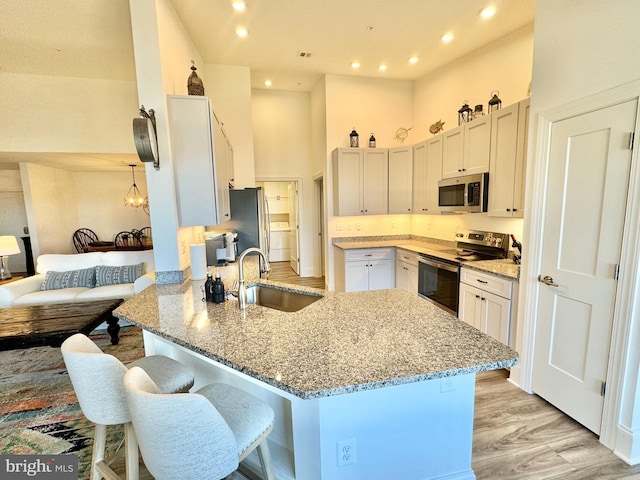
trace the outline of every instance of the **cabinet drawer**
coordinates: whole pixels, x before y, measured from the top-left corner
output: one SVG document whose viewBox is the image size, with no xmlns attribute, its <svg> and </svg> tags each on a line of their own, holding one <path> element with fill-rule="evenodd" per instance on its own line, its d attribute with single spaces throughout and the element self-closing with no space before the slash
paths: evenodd
<svg viewBox="0 0 640 480">
<path fill-rule="evenodd" d="M 511 299 L 513 286 L 512 282 L 509 280 L 497 277 L 496 276 L 465 268 L 462 268 L 460 281 L 467 284 L 479 288 L 484 291 L 493 293 L 507 299 Z"/>
<path fill-rule="evenodd" d="M 418 266 L 418 255 L 417 253 L 406 250 L 400 248 L 396 248 L 396 261 L 400 261 L 411 265 Z"/>
<path fill-rule="evenodd" d="M 374 260 L 390 259 L 394 259 L 394 248 L 372 248 L 366 249 L 345 250 L 345 261 Z"/>
</svg>

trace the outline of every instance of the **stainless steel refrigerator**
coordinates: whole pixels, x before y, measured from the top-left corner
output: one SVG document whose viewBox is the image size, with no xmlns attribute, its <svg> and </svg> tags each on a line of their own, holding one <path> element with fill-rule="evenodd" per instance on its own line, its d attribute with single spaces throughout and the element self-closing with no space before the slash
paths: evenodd
<svg viewBox="0 0 640 480">
<path fill-rule="evenodd" d="M 268 205 L 261 187 L 255 188 L 247 188 L 239 190 L 230 190 L 230 206 L 231 220 L 216 226 L 215 229 L 231 230 L 237 233 L 237 253 L 238 255 L 247 248 L 254 247 L 259 247 L 268 257 L 269 247 L 269 238 Z"/>
</svg>

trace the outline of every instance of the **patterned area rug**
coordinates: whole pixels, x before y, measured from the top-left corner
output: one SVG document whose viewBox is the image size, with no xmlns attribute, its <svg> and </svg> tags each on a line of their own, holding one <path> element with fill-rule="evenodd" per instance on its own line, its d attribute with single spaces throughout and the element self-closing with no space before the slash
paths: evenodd
<svg viewBox="0 0 640 480">
<path fill-rule="evenodd" d="M 45 347 L 0 351 L 0 454 L 78 454 L 80 478 L 89 478 L 89 467 L 93 442 L 93 425 L 82 415 L 59 348 Z M 91 337 L 105 352 L 114 355 L 125 364 L 145 355 L 141 331 L 135 327 L 127 327 L 120 330 L 120 343 L 115 346 L 111 345 L 108 334 L 96 331 Z M 107 450 L 109 454 L 115 452 L 121 443 L 123 434 L 121 426 L 108 428 Z"/>
</svg>

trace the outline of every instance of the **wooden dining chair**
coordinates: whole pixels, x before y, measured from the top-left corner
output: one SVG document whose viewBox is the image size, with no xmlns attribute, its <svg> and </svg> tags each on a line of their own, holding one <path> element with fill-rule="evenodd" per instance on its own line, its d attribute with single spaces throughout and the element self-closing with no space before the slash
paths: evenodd
<svg viewBox="0 0 640 480">
<path fill-rule="evenodd" d="M 86 248 L 90 243 L 98 241 L 98 237 L 96 233 L 91 230 L 87 228 L 80 228 L 74 232 L 72 239 L 73 239 L 73 243 L 78 253 L 84 253 Z"/>
<path fill-rule="evenodd" d="M 115 235 L 114 241 L 116 249 L 143 249 L 143 244 L 140 238 L 129 231 L 122 231 Z"/>
<path fill-rule="evenodd" d="M 142 236 L 148 238 L 146 239 L 152 240 L 152 231 L 151 227 L 147 226 L 148 227 L 144 227 L 139 230 L 141 232 Z"/>
</svg>

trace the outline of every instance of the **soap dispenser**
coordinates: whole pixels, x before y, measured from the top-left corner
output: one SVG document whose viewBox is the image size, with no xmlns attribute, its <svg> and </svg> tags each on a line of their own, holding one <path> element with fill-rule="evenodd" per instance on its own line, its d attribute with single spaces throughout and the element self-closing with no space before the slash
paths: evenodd
<svg viewBox="0 0 640 480">
<path fill-rule="evenodd" d="M 211 267 L 208 267 L 207 274 L 207 278 L 204 285 L 205 300 L 208 301 L 214 301 L 214 282 L 212 278 Z"/>
<path fill-rule="evenodd" d="M 220 303 L 224 302 L 225 298 L 225 290 L 224 285 L 221 279 L 219 271 L 216 268 L 216 275 L 214 283 L 213 281 L 212 291 L 213 303 Z"/>
</svg>

